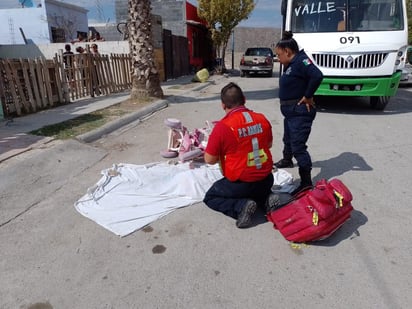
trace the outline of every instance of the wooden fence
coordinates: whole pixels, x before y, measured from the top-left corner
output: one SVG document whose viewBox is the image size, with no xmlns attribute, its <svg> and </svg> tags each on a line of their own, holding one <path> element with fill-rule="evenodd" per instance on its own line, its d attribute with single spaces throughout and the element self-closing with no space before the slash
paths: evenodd
<svg viewBox="0 0 412 309">
<path fill-rule="evenodd" d="M 53 60 L 35 59 L 0 59 L 0 97 L 5 117 L 16 116 L 32 113 L 45 109 L 64 104 L 89 96 L 106 95 L 131 89 L 131 60 L 128 54 L 94 55 L 87 53 L 68 56 L 66 65 L 61 54 L 56 54 Z"/>
</svg>

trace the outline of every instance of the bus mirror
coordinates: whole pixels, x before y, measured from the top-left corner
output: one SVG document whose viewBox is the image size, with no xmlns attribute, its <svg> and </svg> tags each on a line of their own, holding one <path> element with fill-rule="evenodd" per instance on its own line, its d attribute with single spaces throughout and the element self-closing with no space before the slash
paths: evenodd
<svg viewBox="0 0 412 309">
<path fill-rule="evenodd" d="M 281 14 L 282 16 L 286 16 L 287 4 L 287 0 L 282 0 L 281 3 Z"/>
<path fill-rule="evenodd" d="M 407 59 L 410 65 L 411 63 L 412 65 L 412 47 L 409 47 L 407 50 Z"/>
</svg>

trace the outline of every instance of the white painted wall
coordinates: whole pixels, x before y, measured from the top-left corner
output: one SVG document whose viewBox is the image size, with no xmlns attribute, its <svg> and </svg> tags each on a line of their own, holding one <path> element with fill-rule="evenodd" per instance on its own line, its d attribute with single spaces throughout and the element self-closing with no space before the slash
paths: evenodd
<svg viewBox="0 0 412 309">
<path fill-rule="evenodd" d="M 61 2 L 54 0 L 41 0 L 44 1 L 45 13 L 49 26 L 57 27 L 64 21 L 70 21 L 73 23 L 73 27 L 69 27 L 71 33 L 68 34 L 68 41 L 77 38 L 77 31 L 88 33 L 88 25 L 87 10 L 78 6 L 73 5 Z"/>
<path fill-rule="evenodd" d="M 27 39 L 39 44 L 50 42 L 50 36 L 47 22 L 44 20 L 45 10 L 42 6 L 41 8 L 32 8 L 6 9 L 0 10 L 0 44 L 24 44 L 24 40 L 19 28 L 22 28 Z"/>
<path fill-rule="evenodd" d="M 58 23 L 64 20 L 71 20 L 74 24 L 72 33 L 67 37 L 68 41 L 76 37 L 77 31 L 88 32 L 87 10 L 80 7 L 53 0 L 41 0 L 41 7 L 10 9 L 0 9 L 0 44 L 24 44 L 24 40 L 19 28 L 22 28 L 25 36 L 29 43 L 44 44 L 51 42 L 51 27 L 60 27 Z"/>
</svg>

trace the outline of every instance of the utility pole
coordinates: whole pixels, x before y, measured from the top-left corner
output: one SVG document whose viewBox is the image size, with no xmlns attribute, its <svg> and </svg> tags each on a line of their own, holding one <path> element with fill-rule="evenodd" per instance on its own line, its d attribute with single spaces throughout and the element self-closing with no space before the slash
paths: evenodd
<svg viewBox="0 0 412 309">
<path fill-rule="evenodd" d="M 8 18 L 9 32 L 11 43 L 12 45 L 16 44 L 14 28 L 14 20 L 10 17 Z"/>
</svg>

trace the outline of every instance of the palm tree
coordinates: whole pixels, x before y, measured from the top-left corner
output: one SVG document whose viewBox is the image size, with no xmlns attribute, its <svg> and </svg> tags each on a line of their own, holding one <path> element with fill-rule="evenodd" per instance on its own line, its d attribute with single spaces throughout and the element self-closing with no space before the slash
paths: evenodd
<svg viewBox="0 0 412 309">
<path fill-rule="evenodd" d="M 160 79 L 154 58 L 154 50 L 152 41 L 151 20 L 151 13 L 150 0 L 128 0 L 129 7 L 128 38 L 133 65 L 132 74 L 132 82 L 131 99 L 136 99 L 144 97 L 152 97 L 163 98 L 163 92 L 160 83 Z"/>
</svg>

